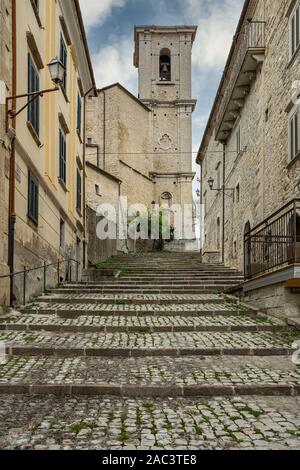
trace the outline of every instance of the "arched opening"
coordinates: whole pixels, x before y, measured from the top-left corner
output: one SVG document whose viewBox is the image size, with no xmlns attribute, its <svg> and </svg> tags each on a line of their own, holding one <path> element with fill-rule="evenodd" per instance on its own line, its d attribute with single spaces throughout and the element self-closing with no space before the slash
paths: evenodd
<svg viewBox="0 0 300 470">
<path fill-rule="evenodd" d="M 163 81 L 171 81 L 171 54 L 169 49 L 162 49 L 160 55 L 160 80 Z"/>
<path fill-rule="evenodd" d="M 161 204 L 166 205 L 167 203 L 168 207 L 171 207 L 172 205 L 172 197 L 171 193 L 167 192 L 164 192 L 161 196 Z"/>
<path fill-rule="evenodd" d="M 244 263 L 245 275 L 248 276 L 251 274 L 251 244 L 250 237 L 247 237 L 247 236 L 251 230 L 251 225 L 249 221 L 246 222 L 244 229 Z"/>
</svg>

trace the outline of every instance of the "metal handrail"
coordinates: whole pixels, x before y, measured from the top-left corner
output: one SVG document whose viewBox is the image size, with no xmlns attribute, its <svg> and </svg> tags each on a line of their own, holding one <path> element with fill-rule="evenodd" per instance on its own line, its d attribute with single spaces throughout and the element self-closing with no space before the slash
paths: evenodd
<svg viewBox="0 0 300 470">
<path fill-rule="evenodd" d="M 244 236 L 244 255 L 245 277 L 250 279 L 257 275 L 273 270 L 279 266 L 299 262 L 299 250 L 298 246 L 300 242 L 299 224 L 300 216 L 300 199 L 296 198 L 287 203 L 249 231 Z"/>
<path fill-rule="evenodd" d="M 58 259 L 58 262 L 48 263 L 44 260 L 44 264 L 37 267 L 32 268 L 28 268 L 24 267 L 24 269 L 20 271 L 13 272 L 5 275 L 0 275 L 0 280 L 5 279 L 10 279 L 12 283 L 12 281 L 15 277 L 19 275 L 23 275 L 23 305 L 27 304 L 26 303 L 26 277 L 28 273 L 36 271 L 43 269 L 43 290 L 45 294 L 47 287 L 47 268 L 55 266 L 57 267 L 57 286 L 61 285 L 60 278 L 60 269 L 61 265 L 67 263 L 68 265 L 68 277 L 69 281 L 72 281 L 72 262 L 76 263 L 76 283 L 79 279 L 79 268 L 81 264 L 80 262 L 70 257 L 62 260 Z M 14 305 L 10 305 L 11 307 Z"/>
</svg>

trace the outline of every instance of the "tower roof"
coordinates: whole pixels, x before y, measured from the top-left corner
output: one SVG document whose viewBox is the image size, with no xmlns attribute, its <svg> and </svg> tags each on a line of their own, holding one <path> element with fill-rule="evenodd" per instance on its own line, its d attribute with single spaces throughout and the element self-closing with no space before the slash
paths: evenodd
<svg viewBox="0 0 300 470">
<path fill-rule="evenodd" d="M 194 42 L 197 32 L 198 26 L 194 25 L 174 25 L 170 26 L 154 25 L 136 25 L 134 29 L 135 50 L 134 57 L 134 64 L 137 68 L 139 64 L 139 42 L 138 40 L 139 34 L 147 32 L 148 33 L 159 33 L 166 34 L 183 33 L 187 33 L 191 34 L 192 43 Z"/>
</svg>

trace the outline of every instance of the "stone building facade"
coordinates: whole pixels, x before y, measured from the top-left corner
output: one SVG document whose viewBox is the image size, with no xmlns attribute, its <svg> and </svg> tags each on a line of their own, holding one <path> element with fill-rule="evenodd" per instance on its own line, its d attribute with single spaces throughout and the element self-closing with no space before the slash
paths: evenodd
<svg viewBox="0 0 300 470">
<path fill-rule="evenodd" d="M 192 99 L 192 72 L 191 61 L 193 44 L 197 30 L 197 26 L 135 26 L 135 42 L 134 65 L 138 68 L 139 76 L 139 98 L 151 111 L 151 151 L 153 155 L 153 167 L 152 176 L 155 183 L 155 201 L 158 202 L 163 194 L 171 194 L 173 204 L 192 204 L 192 182 L 195 175 L 192 171 L 192 114 L 196 105 L 196 100 Z"/>
<path fill-rule="evenodd" d="M 0 3 L 0 91 L 0 275 L 8 275 L 7 254 L 7 232 L 8 210 L 8 192 L 9 164 L 9 158 L 10 140 L 6 130 L 5 103 L 6 96 L 11 94 L 12 84 L 12 27 L 12 17 L 11 0 L 1 0 Z M 8 280 L 0 280 L 0 305 L 7 304 L 9 296 L 9 284 Z"/>
<path fill-rule="evenodd" d="M 262 307 L 271 309 L 280 315 L 293 316 L 300 315 L 299 294 L 292 294 L 291 285 L 295 293 L 299 287 L 299 273 L 297 269 L 297 256 L 288 262 L 286 256 L 290 248 L 279 248 L 280 236 L 285 235 L 281 240 L 287 242 L 288 224 L 293 223 L 298 235 L 292 235 L 295 243 L 299 236 L 299 207 L 294 212 L 295 222 L 287 222 L 287 216 L 276 215 L 276 211 L 288 211 L 284 207 L 288 202 L 300 197 L 300 133 L 299 96 L 300 60 L 300 34 L 299 27 L 300 1 L 246 0 L 221 82 L 198 154 L 197 161 L 202 167 L 202 201 L 205 205 L 205 239 L 202 253 L 204 261 L 222 261 L 222 238 L 225 244 L 224 257 L 225 264 L 244 270 L 248 280 L 242 288 L 249 298 L 257 300 Z M 258 249 L 259 238 L 257 234 L 244 243 L 244 235 L 273 214 L 273 219 L 264 223 L 268 228 Z M 208 181 L 210 177 L 214 182 L 214 189 L 221 189 L 225 184 L 225 225 L 223 234 L 223 191 L 211 191 Z M 278 266 L 274 260 L 277 249 Z"/>
<path fill-rule="evenodd" d="M 47 65 L 53 58 L 58 57 L 65 67 L 65 75 L 62 83 L 57 91 L 44 94 L 17 116 L 15 126 L 15 212 L 16 218 L 14 252 L 15 259 L 14 268 L 16 272 L 24 267 L 30 268 L 64 259 L 70 255 L 79 261 L 83 261 L 84 224 L 84 199 L 83 195 L 84 159 L 84 111 L 85 93 L 96 85 L 95 84 L 78 0 L 50 0 L 46 2 L 35 2 L 31 0 L 15 1 L 15 34 L 16 88 L 10 92 L 17 95 L 54 88 Z M 28 296 L 42 288 L 42 270 L 28 275 Z M 15 281 L 15 295 L 18 301 L 22 293 L 22 279 L 17 277 Z M 48 283 L 58 279 L 53 269 L 48 269 Z M 27 97 L 16 101 L 16 110 L 27 104 Z M 64 277 L 66 268 L 62 264 L 60 277 Z"/>
<path fill-rule="evenodd" d="M 137 26 L 135 30 L 135 43 L 134 64 L 139 70 L 139 95 L 138 99 L 118 83 L 109 86 L 97 91 L 98 97 L 87 99 L 86 140 L 88 161 L 121 181 L 120 196 L 127 197 L 128 205 L 141 204 L 150 207 L 153 202 L 157 204 L 179 205 L 192 204 L 192 182 L 195 175 L 192 171 L 192 116 L 196 103 L 192 98 L 191 75 L 191 61 L 192 47 L 197 28 L 193 26 L 163 27 L 150 26 Z M 88 170 L 88 187 L 94 192 L 99 175 Z"/>
</svg>

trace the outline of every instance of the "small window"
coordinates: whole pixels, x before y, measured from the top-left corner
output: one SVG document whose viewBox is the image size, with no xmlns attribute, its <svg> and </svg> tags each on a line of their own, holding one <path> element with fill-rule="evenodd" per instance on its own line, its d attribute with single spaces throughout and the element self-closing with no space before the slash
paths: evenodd
<svg viewBox="0 0 300 470">
<path fill-rule="evenodd" d="M 80 211 L 81 211 L 82 207 L 82 180 L 81 173 L 79 169 L 77 169 L 77 181 L 76 200 L 76 209 Z"/>
<path fill-rule="evenodd" d="M 40 110 L 39 108 L 40 104 L 40 100 L 39 96 L 32 101 L 32 97 L 27 99 L 29 103 L 27 110 L 27 118 L 30 123 L 38 136 L 39 134 L 39 120 Z M 32 93 L 40 90 L 39 80 L 39 76 L 36 67 L 30 54 L 28 54 L 28 93 Z"/>
<path fill-rule="evenodd" d="M 217 172 L 217 188 L 220 189 L 221 187 L 221 163 L 219 162 L 216 170 Z"/>
<path fill-rule="evenodd" d="M 300 113 L 299 108 L 292 116 L 290 119 L 289 124 L 289 151 L 290 161 L 291 161 L 299 155 L 300 151 Z"/>
<path fill-rule="evenodd" d="M 62 35 L 61 33 L 60 42 L 60 60 L 62 64 L 63 64 L 65 68 L 63 80 L 63 84 L 62 84 L 65 91 L 66 91 L 67 85 L 67 48 L 64 40 Z"/>
<path fill-rule="evenodd" d="M 87 138 L 87 144 L 90 145 L 92 144 L 92 138 Z"/>
<path fill-rule="evenodd" d="M 235 196 L 235 201 L 238 203 L 240 200 L 240 186 L 239 183 L 236 187 Z"/>
<path fill-rule="evenodd" d="M 96 184 L 95 187 L 95 191 L 96 195 L 98 195 L 99 197 L 100 193 L 100 189 L 99 185 Z"/>
<path fill-rule="evenodd" d="M 236 258 L 237 256 L 237 242 L 238 241 L 234 240 L 233 245 L 233 257 Z"/>
<path fill-rule="evenodd" d="M 78 92 L 77 107 L 77 130 L 79 134 L 80 135 L 81 135 L 82 119 L 82 102 L 80 94 Z"/>
<path fill-rule="evenodd" d="M 31 172 L 29 172 L 28 181 L 28 218 L 32 221 L 37 225 L 38 223 L 38 207 L 39 189 L 39 185 L 36 179 Z"/>
<path fill-rule="evenodd" d="M 294 9 L 292 14 L 290 18 L 290 53 L 291 57 L 295 54 L 300 45 L 300 3 L 298 2 Z"/>
<path fill-rule="evenodd" d="M 59 133 L 59 178 L 65 185 L 66 183 L 66 137 L 62 130 L 60 128 Z"/>
<path fill-rule="evenodd" d="M 240 126 L 239 126 L 236 131 L 236 151 L 238 155 L 240 154 L 241 150 L 241 131 Z"/>
<path fill-rule="evenodd" d="M 64 249 L 65 245 L 65 224 L 64 220 L 60 219 L 60 248 L 63 249 Z"/>
</svg>

